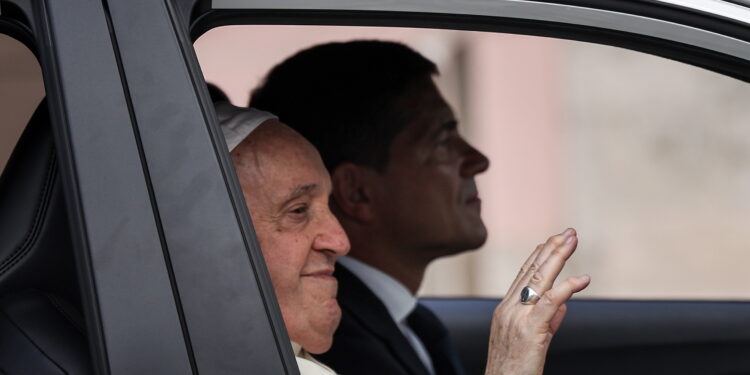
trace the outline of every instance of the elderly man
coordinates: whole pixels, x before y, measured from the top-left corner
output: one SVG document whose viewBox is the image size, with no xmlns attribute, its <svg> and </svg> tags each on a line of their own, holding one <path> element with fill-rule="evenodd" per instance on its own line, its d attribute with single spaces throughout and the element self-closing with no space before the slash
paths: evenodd
<svg viewBox="0 0 750 375">
<path fill-rule="evenodd" d="M 331 181 L 318 153 L 308 141 L 268 113 L 251 109 L 240 109 L 221 102 L 217 107 L 217 112 L 252 219 L 288 332 L 303 375 L 332 374 L 331 370 L 314 360 L 308 353 L 318 354 L 327 351 L 332 345 L 334 332 L 341 318 L 341 310 L 336 300 L 337 282 L 333 276 L 335 260 L 349 251 L 349 241 L 338 221 L 329 209 L 328 198 L 332 191 Z M 510 290 L 507 298 L 495 309 L 486 374 L 505 374 L 532 375 L 541 374 L 548 345 L 565 314 L 565 303 L 574 293 L 588 286 L 588 277 L 571 278 L 553 288 L 552 284 L 577 245 L 576 231 L 569 229 L 538 246 L 526 262 Z M 364 359 L 360 364 L 361 370 L 377 364 Z"/>
<path fill-rule="evenodd" d="M 253 94 L 250 105 L 272 112 L 312 142 L 320 152 L 333 181 L 332 209 L 342 224 L 352 244 L 350 256 L 342 258 L 336 272 L 340 285 L 338 298 L 343 310 L 342 324 L 335 334 L 333 349 L 318 358 L 338 372 L 362 375 L 463 375 L 463 367 L 443 325 L 433 313 L 418 303 L 415 295 L 421 284 L 426 267 L 436 259 L 477 248 L 485 242 L 487 233 L 480 214 L 481 202 L 474 178 L 489 167 L 488 159 L 465 140 L 458 131 L 457 119 L 433 81 L 438 69 L 434 63 L 402 44 L 382 41 L 356 41 L 319 45 L 299 52 L 273 68 L 262 85 Z M 371 366 L 361 369 L 362 362 L 371 362 Z"/>
</svg>

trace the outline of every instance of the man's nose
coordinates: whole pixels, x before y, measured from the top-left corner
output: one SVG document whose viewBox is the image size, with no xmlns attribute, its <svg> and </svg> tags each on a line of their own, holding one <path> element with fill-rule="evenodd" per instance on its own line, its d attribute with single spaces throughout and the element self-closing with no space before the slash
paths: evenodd
<svg viewBox="0 0 750 375">
<path fill-rule="evenodd" d="M 350 243 L 346 234 L 339 222 L 333 214 L 329 212 L 320 224 L 319 231 L 313 243 L 313 249 L 321 251 L 330 251 L 336 256 L 342 256 L 349 252 L 350 247 Z"/>
<path fill-rule="evenodd" d="M 488 158 L 482 153 L 464 140 L 465 147 L 464 152 L 464 160 L 460 168 L 461 177 L 471 177 L 484 172 L 488 169 L 490 163 Z"/>
</svg>

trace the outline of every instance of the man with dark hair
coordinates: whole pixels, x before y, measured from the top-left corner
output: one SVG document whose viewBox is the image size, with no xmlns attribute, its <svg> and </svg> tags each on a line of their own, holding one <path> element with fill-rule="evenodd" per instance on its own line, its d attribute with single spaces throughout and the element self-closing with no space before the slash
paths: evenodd
<svg viewBox="0 0 750 375">
<path fill-rule="evenodd" d="M 351 250 L 348 256 L 339 259 L 335 274 L 339 282 L 338 300 L 343 312 L 341 323 L 335 334 L 332 349 L 318 358 L 341 374 L 435 375 L 464 374 L 463 368 L 443 326 L 432 312 L 418 303 L 415 296 L 428 264 L 438 258 L 477 248 L 485 242 L 487 233 L 480 215 L 480 203 L 474 177 L 488 168 L 488 159 L 466 142 L 458 132 L 456 118 L 431 78 L 438 73 L 435 64 L 402 44 L 377 41 L 355 41 L 320 45 L 300 52 L 273 68 L 262 85 L 252 94 L 250 106 L 273 113 L 309 140 L 319 151 L 332 179 L 331 207 L 350 239 Z"/>
<path fill-rule="evenodd" d="M 391 142 L 419 112 L 412 110 L 404 110 L 401 102 L 407 90 L 420 82 L 431 81 L 431 76 L 438 73 L 435 64 L 401 44 L 372 41 L 358 41 L 347 43 L 333 43 L 314 47 L 300 52 L 272 69 L 262 86 L 256 89 L 251 98 L 251 105 L 257 108 L 266 108 L 270 111 L 282 112 L 299 132 L 309 139 L 321 152 L 325 164 L 331 171 L 341 163 L 348 162 L 369 167 L 381 171 L 386 167 Z"/>
</svg>

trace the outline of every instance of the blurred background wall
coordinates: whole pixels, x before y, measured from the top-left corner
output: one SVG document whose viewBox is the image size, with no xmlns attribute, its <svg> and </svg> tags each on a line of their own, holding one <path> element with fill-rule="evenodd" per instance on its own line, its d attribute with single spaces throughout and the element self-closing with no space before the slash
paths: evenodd
<svg viewBox="0 0 750 375">
<path fill-rule="evenodd" d="M 233 26 L 211 30 L 194 44 L 206 79 L 224 89 L 236 105 L 245 105 L 252 90 L 272 66 L 298 50 L 322 42 L 363 38 L 402 41 L 440 65 L 439 85 L 457 111 L 463 134 L 492 160 L 490 170 L 478 179 L 484 217 L 489 229 L 489 239 L 482 249 L 435 262 L 429 269 L 421 295 L 503 296 L 528 252 L 550 235 L 572 226 L 579 231 L 580 245 L 563 276 L 589 272 L 594 282 L 581 296 L 604 298 L 750 299 L 750 276 L 746 265 L 750 260 L 750 203 L 750 94 L 747 84 L 695 67 L 649 55 L 606 46 L 571 41 L 505 34 L 400 28 L 271 26 Z"/>
<path fill-rule="evenodd" d="M 4 168 L 8 158 L 21 132 L 44 95 L 44 90 L 42 80 L 41 69 L 34 56 L 23 44 L 8 36 L 0 34 L 0 171 Z"/>
<path fill-rule="evenodd" d="M 236 105 L 245 105 L 252 90 L 272 66 L 300 49 L 323 42 L 364 38 L 403 41 L 440 65 L 439 86 L 457 112 L 463 134 L 492 160 L 490 170 L 478 178 L 483 215 L 489 229 L 489 241 L 479 250 L 437 261 L 429 268 L 421 295 L 502 296 L 528 253 L 550 235 L 571 226 L 579 230 L 580 244 L 564 275 L 590 273 L 594 282 L 581 296 L 603 298 L 750 299 L 750 232 L 746 229 L 750 220 L 750 95 L 747 84 L 674 61 L 617 48 L 563 40 L 503 34 L 399 28 L 270 26 L 233 26 L 211 30 L 194 44 L 206 79 L 222 88 Z M 0 35 L 0 169 L 43 94 L 40 70 L 32 54 L 19 43 Z"/>
</svg>

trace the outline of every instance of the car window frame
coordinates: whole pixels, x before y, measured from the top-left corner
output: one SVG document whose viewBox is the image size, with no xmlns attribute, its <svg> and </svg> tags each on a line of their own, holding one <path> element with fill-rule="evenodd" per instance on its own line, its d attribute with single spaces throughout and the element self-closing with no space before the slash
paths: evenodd
<svg viewBox="0 0 750 375">
<path fill-rule="evenodd" d="M 684 9 L 666 4 L 648 3 L 630 4 L 626 1 L 545 1 L 501 0 L 490 3 L 474 0 L 463 1 L 467 6 L 453 4 L 460 2 L 410 0 L 398 2 L 351 2 L 332 0 L 307 1 L 302 6 L 297 0 L 261 1 L 226 0 L 212 3 L 213 7 L 200 2 L 195 3 L 192 14 L 191 37 L 194 41 L 211 28 L 228 25 L 248 25 L 257 24 L 422 27 L 506 33 L 574 40 L 619 47 L 680 61 L 745 81 L 750 81 L 749 65 L 750 53 L 750 25 L 730 21 L 703 13 L 688 13 Z M 711 49 L 691 44 L 701 42 L 700 38 L 718 38 Z M 695 33 L 692 40 L 673 31 L 677 29 Z M 449 14 L 449 10 L 460 10 L 459 14 Z M 436 8 L 435 12 L 426 11 L 432 6 Z M 565 14 L 556 15 L 559 10 Z"/>
<path fill-rule="evenodd" d="M 7 2 L 17 10 L 17 21 L 27 24 L 39 53 L 74 245 L 92 360 L 97 373 L 232 373 L 258 371 L 297 375 L 298 370 L 241 194 L 230 195 L 227 178 L 232 179 L 235 191 L 240 192 L 232 168 L 228 178 L 216 159 L 227 154 L 204 86 L 183 91 L 178 105 L 200 115 L 183 129 L 198 134 L 193 144 L 215 162 L 210 171 L 216 188 L 210 193 L 230 206 L 217 216 L 195 211 L 181 216 L 179 204 L 201 200 L 214 204 L 204 190 L 185 194 L 163 193 L 166 176 L 154 176 L 151 170 L 167 159 L 170 151 L 174 162 L 187 164 L 174 150 L 161 150 L 160 144 L 172 145 L 175 137 L 145 139 L 143 134 L 165 123 L 145 116 L 174 113 L 160 110 L 147 101 L 154 92 L 143 92 L 143 84 L 160 85 L 143 77 L 156 70 L 169 71 L 180 65 L 189 74 L 200 77 L 199 70 L 190 72 L 190 57 L 182 52 L 183 35 L 170 4 L 148 2 L 120 4 L 83 0 L 69 3 L 15 0 Z M 146 66 L 138 64 L 139 56 L 150 55 L 159 44 L 124 46 L 130 39 L 129 22 L 140 18 L 129 12 L 159 16 L 144 28 L 160 33 L 175 61 Z M 239 260 L 225 268 L 226 259 L 211 255 L 202 262 L 193 258 L 180 266 L 184 272 L 178 275 L 175 259 L 189 255 L 205 258 L 205 252 L 229 237 L 235 243 L 222 245 Z M 177 237 L 227 223 L 228 231 L 219 231 L 188 245 Z M 190 286 L 193 271 L 209 268 L 211 262 L 218 272 Z M 185 174 L 191 179 L 195 170 L 187 167 Z M 194 305 L 187 306 L 185 301 L 192 296 Z M 199 339 L 191 343 L 191 334 Z"/>
<path fill-rule="evenodd" d="M 230 25 L 314 25 L 347 26 L 422 27 L 507 33 L 559 38 L 619 47 L 675 60 L 717 72 L 750 83 L 750 54 L 738 57 L 697 46 L 665 40 L 643 31 L 639 33 L 624 27 L 617 30 L 607 30 L 602 24 L 585 26 L 553 22 L 548 19 L 526 19 L 512 18 L 512 11 L 502 16 L 439 14 L 418 11 L 420 4 L 447 4 L 447 2 L 431 2 L 416 0 L 397 2 L 346 2 L 334 0 L 307 1 L 303 3 L 293 0 L 276 0 L 275 1 L 246 1 L 247 8 L 215 9 L 204 2 L 194 2 L 190 15 L 191 22 L 190 35 L 193 41 L 212 28 Z M 750 41 L 750 28 L 738 21 L 725 19 L 709 14 L 700 14 L 666 4 L 614 1 L 544 1 L 539 3 L 564 6 L 573 5 L 609 14 L 619 14 L 647 19 L 647 22 L 676 22 L 709 34 L 719 34 L 744 46 Z"/>
<path fill-rule="evenodd" d="M 158 255 L 161 248 L 142 164 L 138 159 L 137 140 L 131 134 L 133 130 L 102 4 L 78 2 L 65 4 L 41 1 L 16 3 L 33 34 L 42 70 L 50 113 L 50 123 L 55 141 L 75 252 L 92 361 L 97 373 L 127 373 L 141 365 L 133 363 L 132 358 L 140 358 L 145 366 L 169 371 L 190 369 L 187 353 L 178 318 L 178 312 L 163 261 L 160 257 L 141 258 L 124 256 L 134 249 Z M 88 105 L 92 94 L 98 95 L 100 105 Z M 113 241 L 111 237 L 115 232 L 123 238 Z M 134 350 L 131 342 L 142 344 Z M 96 139 L 91 139 L 89 134 L 97 134 Z M 129 340 L 121 339 L 126 334 Z"/>
<path fill-rule="evenodd" d="M 152 97 L 144 92 L 154 84 L 138 74 L 151 70 L 184 69 L 182 86 L 190 87 L 171 103 L 198 117 L 188 127 L 203 134 L 194 141 L 203 155 L 219 165 L 209 179 L 219 185 L 218 195 L 232 207 L 222 215 L 222 222 L 234 222 L 231 232 L 249 262 L 243 269 L 252 275 L 255 285 L 231 284 L 241 293 L 257 287 L 260 293 L 249 298 L 266 312 L 252 320 L 272 331 L 273 346 L 267 337 L 249 337 L 246 348 L 260 348 L 253 360 L 282 368 L 281 373 L 298 374 L 288 339 L 237 179 L 225 147 L 191 41 L 210 28 L 231 23 L 263 23 L 432 27 L 547 36 L 620 46 L 704 67 L 750 82 L 750 61 L 696 47 L 665 42 L 660 38 L 592 27 L 502 16 L 439 14 L 405 9 L 411 4 L 450 4 L 450 0 L 435 2 L 410 0 L 403 2 L 375 2 L 366 10 L 349 9 L 343 1 L 274 0 L 272 8 L 214 10 L 210 1 L 174 0 L 121 4 L 81 0 L 64 4 L 50 0 L 12 0 L 3 2 L 2 18 L 9 15 L 7 4 L 16 4 L 18 14 L 26 18 L 28 33 L 33 34 L 32 51 L 38 51 L 52 114 L 52 122 L 61 166 L 83 286 L 87 323 L 97 373 L 133 373 L 128 364 L 134 358 L 147 358 L 145 365 L 172 366 L 192 372 L 233 373 L 220 366 L 228 356 L 202 361 L 195 351 L 207 350 L 218 356 L 220 347 L 212 350 L 205 345 L 215 343 L 216 336 L 189 335 L 195 325 L 211 324 L 212 316 L 199 316 L 193 323 L 186 319 L 185 297 L 208 291 L 177 290 L 182 280 L 172 271 L 171 252 L 183 245 L 170 237 L 170 231 L 190 231 L 189 221 L 178 220 L 180 197 L 165 176 L 151 172 L 175 150 L 158 150 L 159 142 L 171 142 L 166 136 L 144 142 L 157 120 L 164 120 L 148 104 Z M 134 217 L 152 218 L 131 227 L 133 241 L 139 239 L 160 252 L 149 264 L 126 258 L 120 266 L 160 280 L 162 291 L 149 299 L 170 313 L 149 322 L 106 306 L 114 291 L 121 290 L 133 309 L 152 309 L 156 306 L 138 306 L 149 293 L 134 285 L 120 285 L 103 258 L 97 258 L 97 251 L 107 251 L 108 242 L 96 225 L 111 229 L 107 223 Z M 671 15 L 676 23 L 683 14 L 688 25 L 748 42 L 747 30 L 731 27 L 714 18 L 656 4 L 638 4 L 638 10 L 628 10 L 624 2 L 540 2 L 542 4 L 583 6 L 641 16 Z M 155 32 L 175 38 L 172 42 L 152 45 L 170 50 L 170 61 L 152 66 L 139 66 L 135 58 L 147 54 L 149 49 L 133 45 L 127 32 L 133 14 L 152 10 L 163 16 Z M 114 60 L 115 70 L 104 74 L 116 99 L 107 102 L 108 108 L 86 106 L 85 95 L 102 94 L 90 83 L 77 88 L 70 82 L 87 80 L 81 69 L 69 77 L 75 58 Z M 128 324 L 137 328 L 172 326 L 167 338 L 174 338 L 169 354 L 160 359 L 147 354 L 165 350 L 156 342 L 117 352 L 118 341 Z M 106 155 L 101 142 L 85 142 L 85 135 L 96 130 L 97 123 L 87 120 L 86 114 L 100 115 L 109 109 L 118 124 L 104 131 L 113 143 L 119 134 L 128 141 L 118 155 Z M 95 202 L 126 201 L 134 191 L 112 185 L 98 192 L 102 175 L 124 179 L 137 187 L 138 213 L 119 212 L 109 207 L 95 207 Z M 62 32 L 66 27 L 81 20 L 95 20 L 100 31 L 111 38 L 91 40 L 85 54 L 79 48 L 88 35 Z M 111 170 L 116 164 L 121 156 L 131 160 L 127 168 Z M 99 155 L 100 166 L 92 168 L 86 156 Z M 185 175 L 203 178 L 198 169 L 184 170 Z M 239 315 L 243 310 L 235 309 L 227 313 Z M 232 337 L 239 337 L 245 330 L 238 330 Z M 123 239 L 122 248 L 131 243 Z M 252 371 L 256 366 L 240 370 Z"/>
</svg>

